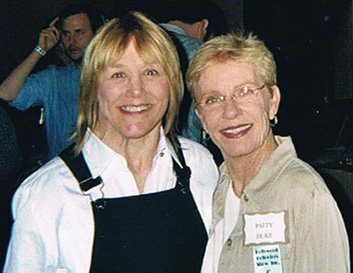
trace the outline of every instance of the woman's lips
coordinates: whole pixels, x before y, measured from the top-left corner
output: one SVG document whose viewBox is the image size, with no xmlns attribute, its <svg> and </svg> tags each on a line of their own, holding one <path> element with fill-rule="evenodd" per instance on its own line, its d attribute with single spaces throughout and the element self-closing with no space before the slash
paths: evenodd
<svg viewBox="0 0 353 273">
<path fill-rule="evenodd" d="M 220 130 L 221 134 L 226 137 L 229 138 L 239 138 L 243 136 L 248 133 L 251 128 L 252 128 L 252 124 L 247 124 L 243 125 L 235 126 L 225 128 L 225 129 Z"/>
</svg>

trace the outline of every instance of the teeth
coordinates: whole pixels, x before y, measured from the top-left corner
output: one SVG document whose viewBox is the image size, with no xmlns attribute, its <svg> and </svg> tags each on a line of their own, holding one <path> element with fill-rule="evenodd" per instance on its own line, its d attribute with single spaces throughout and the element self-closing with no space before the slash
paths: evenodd
<svg viewBox="0 0 353 273">
<path fill-rule="evenodd" d="M 246 126 L 242 126 L 237 128 L 227 130 L 223 130 L 222 132 L 228 134 L 236 134 L 244 130 L 248 129 L 251 125 L 244 125 Z"/>
<path fill-rule="evenodd" d="M 134 113 L 137 112 L 144 111 L 151 107 L 151 105 L 144 105 L 142 106 L 124 106 L 121 108 L 125 111 Z"/>
</svg>

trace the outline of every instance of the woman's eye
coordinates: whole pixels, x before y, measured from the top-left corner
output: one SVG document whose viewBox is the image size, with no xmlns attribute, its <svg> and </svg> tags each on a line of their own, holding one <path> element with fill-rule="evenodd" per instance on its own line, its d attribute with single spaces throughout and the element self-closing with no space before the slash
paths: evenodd
<svg viewBox="0 0 353 273">
<path fill-rule="evenodd" d="M 207 97 L 209 98 L 205 98 L 205 104 L 211 104 L 219 102 L 220 98 L 219 100 L 219 97 Z"/>
<path fill-rule="evenodd" d="M 124 73 L 122 72 L 117 72 L 113 74 L 112 77 L 113 78 L 123 78 L 124 77 Z"/>
<path fill-rule="evenodd" d="M 154 69 L 149 69 L 151 70 L 147 70 L 146 73 L 148 75 L 156 75 L 159 73 Z"/>
<path fill-rule="evenodd" d="M 251 95 L 254 93 L 254 90 L 248 87 L 243 87 L 239 92 L 239 97 Z"/>
</svg>

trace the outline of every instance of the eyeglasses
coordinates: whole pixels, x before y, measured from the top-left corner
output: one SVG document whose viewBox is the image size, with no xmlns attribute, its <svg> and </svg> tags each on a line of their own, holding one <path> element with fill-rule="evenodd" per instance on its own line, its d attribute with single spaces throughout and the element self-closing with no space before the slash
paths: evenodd
<svg viewBox="0 0 353 273">
<path fill-rule="evenodd" d="M 223 105 L 225 105 L 226 99 L 229 95 L 233 101 L 233 102 L 237 102 L 240 105 L 242 105 L 250 102 L 254 100 L 255 97 L 259 90 L 262 90 L 267 85 L 263 85 L 257 88 L 252 88 L 245 86 L 238 89 L 234 91 L 234 93 L 230 95 L 229 94 L 225 95 L 211 94 L 204 97 L 198 102 L 195 103 L 195 106 L 201 106 L 204 111 L 210 111 L 218 109 Z"/>
</svg>

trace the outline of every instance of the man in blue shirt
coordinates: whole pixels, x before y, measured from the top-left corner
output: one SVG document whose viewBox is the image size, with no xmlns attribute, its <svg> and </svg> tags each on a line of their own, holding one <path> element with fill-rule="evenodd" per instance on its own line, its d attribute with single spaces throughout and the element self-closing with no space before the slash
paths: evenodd
<svg viewBox="0 0 353 273">
<path fill-rule="evenodd" d="M 206 40 L 223 33 L 227 32 L 227 23 L 221 9 L 213 2 L 205 0 L 176 0 L 169 8 L 167 12 L 167 23 L 161 23 L 160 26 L 164 28 L 174 39 L 181 61 L 181 67 L 185 75 L 188 64 L 198 49 Z M 210 149 L 218 161 L 220 154 L 216 148 L 210 146 L 203 137 L 203 133 L 202 125 L 199 119 L 196 115 L 193 104 L 188 91 L 186 90 L 180 109 L 179 120 L 178 126 L 181 133 L 184 137 L 191 139 L 202 144 Z"/>
<path fill-rule="evenodd" d="M 181 62 L 182 70 L 184 67 L 185 73 L 188 65 L 197 50 L 203 43 L 204 38 L 207 32 L 208 21 L 207 16 L 204 11 L 204 9 L 195 9 L 191 6 L 193 2 L 187 1 L 176 1 L 169 9 L 167 13 L 168 21 L 167 23 L 160 24 L 170 35 L 177 39 L 175 43 L 180 43 L 182 48 L 181 48 L 176 44 Z M 194 112 L 193 105 L 189 94 L 185 92 L 183 101 L 180 109 L 179 124 L 179 129 L 182 135 L 193 140 L 206 145 L 206 143 L 202 138 L 202 126 L 198 118 Z"/>
<path fill-rule="evenodd" d="M 0 86 L 0 98 L 9 101 L 10 104 L 20 110 L 26 110 L 31 107 L 41 105 L 44 109 L 45 125 L 48 143 L 48 159 L 52 158 L 70 144 L 70 137 L 74 131 L 77 117 L 77 111 L 79 96 L 79 88 L 81 64 L 82 58 L 86 48 L 93 37 L 95 32 L 103 22 L 102 16 L 93 7 L 86 5 L 74 4 L 65 7 L 58 17 L 51 22 L 48 28 L 43 29 L 40 33 L 38 43 L 36 47 L 20 65 L 16 67 Z M 50 66 L 45 70 L 35 74 L 30 75 L 35 66 L 42 57 L 46 55 L 46 52 L 54 48 L 58 43 L 62 43 L 64 49 L 71 62 L 62 67 Z"/>
</svg>

